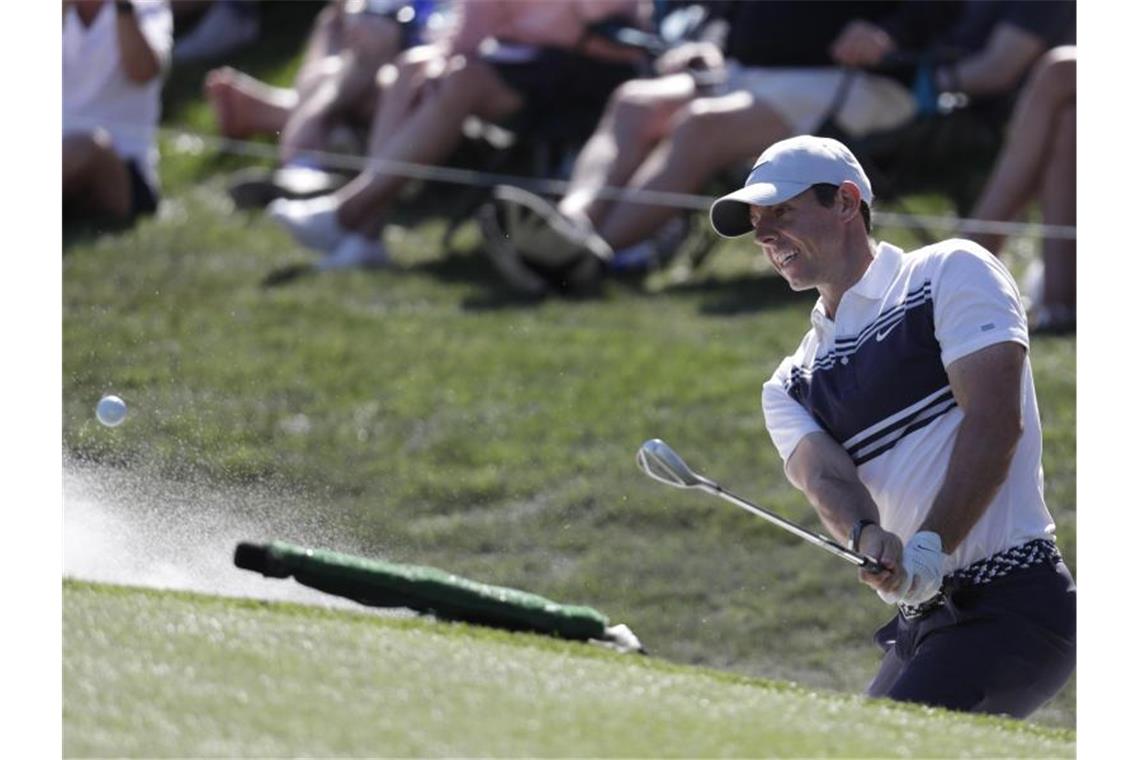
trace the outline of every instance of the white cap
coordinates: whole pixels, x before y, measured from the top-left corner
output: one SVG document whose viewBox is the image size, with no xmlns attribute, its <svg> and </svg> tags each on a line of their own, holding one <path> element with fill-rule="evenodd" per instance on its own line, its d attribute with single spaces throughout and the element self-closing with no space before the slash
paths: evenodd
<svg viewBox="0 0 1140 760">
<path fill-rule="evenodd" d="M 753 229 L 749 215 L 750 205 L 769 206 L 784 202 L 819 183 L 839 185 L 846 181 L 854 183 L 860 191 L 861 199 L 870 206 L 873 196 L 870 181 L 858 161 L 847 147 L 835 139 L 802 135 L 774 143 L 758 157 L 743 188 L 716 200 L 710 211 L 710 219 L 715 232 L 724 237 L 735 237 L 750 233 Z"/>
</svg>

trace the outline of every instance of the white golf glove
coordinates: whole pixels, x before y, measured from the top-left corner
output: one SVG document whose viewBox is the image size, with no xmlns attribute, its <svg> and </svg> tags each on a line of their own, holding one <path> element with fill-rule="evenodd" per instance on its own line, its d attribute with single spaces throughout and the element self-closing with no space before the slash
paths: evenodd
<svg viewBox="0 0 1140 760">
<path fill-rule="evenodd" d="M 903 603 L 910 605 L 917 605 L 933 597 L 940 590 L 945 556 L 942 552 L 941 538 L 938 534 L 930 531 L 923 531 L 914 535 L 904 547 L 901 566 L 904 579 L 898 590 L 892 593 L 878 591 L 879 597 L 889 604 Z"/>
</svg>

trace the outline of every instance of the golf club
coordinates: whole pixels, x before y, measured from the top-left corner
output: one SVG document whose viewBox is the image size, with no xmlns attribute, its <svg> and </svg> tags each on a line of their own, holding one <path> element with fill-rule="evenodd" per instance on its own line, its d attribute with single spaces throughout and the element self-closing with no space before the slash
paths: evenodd
<svg viewBox="0 0 1140 760">
<path fill-rule="evenodd" d="M 882 572 L 883 567 L 872 558 L 849 549 L 822 535 L 814 533 L 774 513 L 755 505 L 723 488 L 719 484 L 692 471 L 676 452 L 661 439 L 651 439 L 642 445 L 637 454 L 637 462 L 647 475 L 667 485 L 679 488 L 696 488 L 724 499 L 743 509 L 763 518 L 811 543 L 816 545 L 872 573 Z"/>
</svg>

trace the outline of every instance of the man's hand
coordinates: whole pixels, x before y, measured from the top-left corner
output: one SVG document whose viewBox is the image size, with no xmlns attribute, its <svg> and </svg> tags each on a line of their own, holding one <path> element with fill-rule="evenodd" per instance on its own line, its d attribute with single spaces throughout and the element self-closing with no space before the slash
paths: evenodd
<svg viewBox="0 0 1140 760">
<path fill-rule="evenodd" d="M 903 564 L 911 578 L 909 588 L 900 601 L 912 605 L 919 604 L 936 595 L 941 588 L 945 555 L 942 552 L 941 538 L 936 532 L 922 531 L 915 534 L 907 544 L 903 552 Z"/>
<path fill-rule="evenodd" d="M 886 602 L 888 595 L 897 595 L 907 577 L 903 562 L 903 544 L 899 537 L 876 524 L 865 527 L 859 539 L 859 551 L 875 560 L 885 568 L 882 572 L 874 573 L 862 569 L 858 571 L 860 581 L 874 588 Z"/>
<path fill-rule="evenodd" d="M 887 584 L 877 585 L 868 581 L 863 581 L 875 587 L 881 599 L 888 604 L 904 603 L 910 605 L 916 605 L 926 601 L 935 596 L 941 588 L 945 555 L 941 552 L 941 540 L 939 534 L 929 531 L 923 531 L 916 534 L 901 550 L 901 566 L 896 574 L 900 582 L 892 586 Z M 871 578 L 876 577 L 864 571 L 860 571 L 861 580 L 865 574 Z M 901 545 L 899 538 L 888 533 L 888 535 Z"/>
<path fill-rule="evenodd" d="M 832 44 L 830 51 L 832 57 L 839 65 L 854 67 L 872 67 L 878 65 L 888 53 L 892 52 L 896 46 L 894 41 L 887 32 L 875 24 L 857 19 L 849 22 Z"/>
<path fill-rule="evenodd" d="M 138 16 L 133 4 L 127 2 L 121 5 L 116 2 L 116 26 L 119 60 L 122 71 L 131 82 L 138 84 L 144 84 L 161 75 L 164 67 L 169 63 L 169 47 L 161 53 L 155 49 L 141 30 Z"/>
<path fill-rule="evenodd" d="M 654 65 L 657 74 L 662 75 L 677 73 L 692 70 L 711 70 L 720 68 L 725 64 L 721 51 L 713 44 L 709 42 L 688 42 L 668 50 L 657 59 Z"/>
</svg>

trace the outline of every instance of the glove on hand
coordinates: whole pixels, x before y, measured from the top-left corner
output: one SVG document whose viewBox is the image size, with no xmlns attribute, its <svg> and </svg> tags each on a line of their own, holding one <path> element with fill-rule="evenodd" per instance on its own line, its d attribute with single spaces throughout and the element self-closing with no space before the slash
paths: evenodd
<svg viewBox="0 0 1140 760">
<path fill-rule="evenodd" d="M 916 533 L 904 548 L 903 563 L 907 568 L 912 580 L 908 591 L 901 598 L 902 603 L 913 605 L 926 601 L 936 595 L 940 589 L 942 581 L 945 556 L 942 552 L 941 538 L 938 534 L 930 531 Z"/>
<path fill-rule="evenodd" d="M 933 597 L 940 590 L 943 574 L 943 565 L 945 556 L 942 552 L 941 538 L 938 534 L 930 531 L 923 531 L 914 535 L 904 548 L 901 565 L 904 579 L 898 590 L 892 593 L 878 591 L 879 597 L 889 604 L 903 603 L 910 605 L 919 604 Z"/>
</svg>

